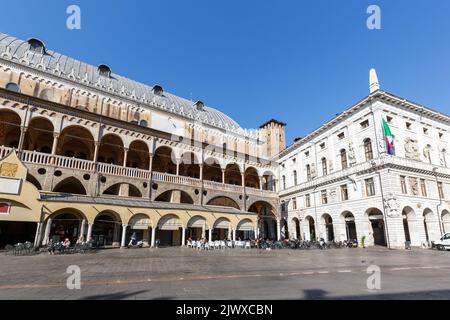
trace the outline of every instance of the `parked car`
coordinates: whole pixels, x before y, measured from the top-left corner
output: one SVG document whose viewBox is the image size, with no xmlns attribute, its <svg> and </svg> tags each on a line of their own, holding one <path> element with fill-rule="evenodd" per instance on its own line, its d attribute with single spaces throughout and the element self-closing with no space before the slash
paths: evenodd
<svg viewBox="0 0 450 320">
<path fill-rule="evenodd" d="M 434 242 L 432 246 L 433 248 L 437 248 L 439 250 L 450 250 L 450 233 L 446 233 L 441 239 Z"/>
</svg>

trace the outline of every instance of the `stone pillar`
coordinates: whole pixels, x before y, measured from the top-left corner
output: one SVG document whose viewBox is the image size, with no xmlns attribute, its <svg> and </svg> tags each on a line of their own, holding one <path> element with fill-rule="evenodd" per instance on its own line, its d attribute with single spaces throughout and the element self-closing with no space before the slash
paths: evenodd
<svg viewBox="0 0 450 320">
<path fill-rule="evenodd" d="M 155 227 L 152 227 L 151 236 L 151 247 L 153 248 L 155 247 L 155 243 L 156 229 Z"/>
<path fill-rule="evenodd" d="M 205 238 L 206 236 L 205 230 L 206 232 L 206 227 L 205 223 L 203 223 L 202 228 L 202 236 L 200 237 Z"/>
<path fill-rule="evenodd" d="M 207 240 L 212 241 L 212 228 L 210 228 L 209 231 L 209 239 Z"/>
<path fill-rule="evenodd" d="M 38 247 L 40 246 L 39 241 L 41 237 L 42 222 L 38 222 L 37 225 L 36 229 L 36 233 L 34 243 L 34 247 Z"/>
<path fill-rule="evenodd" d="M 94 154 L 93 161 L 96 162 L 97 162 L 98 154 L 99 146 L 100 142 L 96 141 L 94 143 L 95 147 L 94 148 Z"/>
<path fill-rule="evenodd" d="M 259 176 L 260 190 L 263 190 L 263 176 Z"/>
<path fill-rule="evenodd" d="M 245 173 L 241 173 L 242 187 L 245 187 Z"/>
<path fill-rule="evenodd" d="M 89 241 L 92 237 L 93 223 L 89 223 L 88 226 L 87 234 L 86 239 L 86 241 Z"/>
<path fill-rule="evenodd" d="M 126 245 L 126 236 L 127 226 L 128 225 L 124 224 L 122 226 L 122 231 L 121 246 L 123 249 Z"/>
<path fill-rule="evenodd" d="M 221 169 L 222 173 L 222 184 L 226 183 L 225 182 L 225 169 Z"/>
<path fill-rule="evenodd" d="M 276 232 L 277 231 L 276 239 L 279 240 L 281 239 L 281 222 L 280 220 L 276 220 L 277 228 Z"/>
<path fill-rule="evenodd" d="M 84 237 L 85 231 L 86 221 L 87 223 L 86 219 L 83 219 L 81 223 L 80 233 L 79 237 L 83 237 L 83 239 L 85 239 Z"/>
<path fill-rule="evenodd" d="M 41 244 L 46 245 L 47 245 L 49 241 L 50 231 L 51 231 L 52 219 L 50 218 L 48 218 L 46 225 L 44 236 L 43 243 Z"/>
<path fill-rule="evenodd" d="M 128 150 L 129 150 L 128 148 L 124 148 L 124 156 L 123 163 L 123 167 L 126 167 L 127 166 L 127 162 Z"/>
<path fill-rule="evenodd" d="M 54 138 L 52 148 L 50 160 L 51 164 L 53 164 L 55 163 L 55 159 L 56 151 L 58 143 L 59 137 L 59 133 L 54 133 Z"/>
<path fill-rule="evenodd" d="M 153 154 L 151 153 L 149 153 L 149 171 L 152 171 Z"/>
<path fill-rule="evenodd" d="M 176 173 L 177 177 L 179 174 L 180 160 L 178 159 L 176 159 Z"/>
<path fill-rule="evenodd" d="M 19 141 L 18 149 L 19 153 L 23 148 L 23 146 L 25 135 L 26 133 L 28 128 L 24 126 L 21 126 L 21 131 Z"/>
<path fill-rule="evenodd" d="M 236 230 L 233 229 L 232 232 L 232 239 L 235 243 L 236 239 Z"/>
<path fill-rule="evenodd" d="M 203 164 L 199 164 L 200 174 L 200 175 L 199 179 L 202 180 L 203 180 Z"/>
<path fill-rule="evenodd" d="M 182 237 L 181 242 L 181 246 L 185 247 L 183 246 L 185 246 L 185 241 L 186 229 L 183 225 L 182 230 L 182 235 L 181 235 Z"/>
</svg>

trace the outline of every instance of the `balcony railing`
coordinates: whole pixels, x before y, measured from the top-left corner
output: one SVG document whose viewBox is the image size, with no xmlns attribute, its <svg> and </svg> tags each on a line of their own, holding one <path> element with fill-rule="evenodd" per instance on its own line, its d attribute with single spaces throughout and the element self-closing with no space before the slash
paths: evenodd
<svg viewBox="0 0 450 320">
<path fill-rule="evenodd" d="M 201 187 L 201 180 L 189 177 L 173 175 L 171 174 L 157 172 L 153 172 L 152 175 L 153 179 L 151 180 L 158 182 L 165 182 L 177 184 L 181 184 L 190 186 Z"/>
<path fill-rule="evenodd" d="M 159 182 L 163 182 L 198 187 L 202 187 L 202 182 L 200 179 L 170 174 L 166 173 L 154 172 L 147 170 L 125 167 L 111 164 L 101 163 L 96 163 L 93 161 L 74 158 L 57 155 L 53 155 L 34 151 L 23 150 L 19 156 L 21 161 L 25 163 L 52 166 L 59 168 L 63 168 L 91 172 L 98 172 L 103 174 L 148 180 L 152 177 L 152 181 Z M 243 193 L 243 187 L 238 185 L 225 184 L 212 181 L 204 180 L 203 187 L 209 189 L 219 190 L 227 192 Z M 262 197 L 277 197 L 277 193 L 269 190 L 263 190 L 246 187 L 246 194 Z M 13 149 L 8 147 L 0 146 L 0 158 L 4 157 Z"/>
</svg>

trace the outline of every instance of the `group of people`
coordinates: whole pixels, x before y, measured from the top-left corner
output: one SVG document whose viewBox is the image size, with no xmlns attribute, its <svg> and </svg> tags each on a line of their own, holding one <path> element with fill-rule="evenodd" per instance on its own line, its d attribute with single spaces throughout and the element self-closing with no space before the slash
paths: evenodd
<svg viewBox="0 0 450 320">
<path fill-rule="evenodd" d="M 49 254 L 55 254 L 56 251 L 61 252 L 70 248 L 71 246 L 71 242 L 69 238 L 65 238 L 63 241 L 59 241 L 55 242 L 51 237 L 47 245 L 47 249 Z M 91 244 L 93 243 L 93 239 L 91 238 L 87 241 L 85 241 L 83 236 L 81 236 L 76 240 L 76 245 L 82 245 Z"/>
<path fill-rule="evenodd" d="M 187 243 L 187 247 L 189 247 L 198 250 L 210 250 L 214 249 L 237 248 L 251 248 L 251 241 L 242 241 L 239 237 L 236 241 L 228 240 L 220 240 L 210 241 L 205 238 L 203 238 L 196 240 L 191 239 L 193 238 L 188 238 Z"/>
</svg>

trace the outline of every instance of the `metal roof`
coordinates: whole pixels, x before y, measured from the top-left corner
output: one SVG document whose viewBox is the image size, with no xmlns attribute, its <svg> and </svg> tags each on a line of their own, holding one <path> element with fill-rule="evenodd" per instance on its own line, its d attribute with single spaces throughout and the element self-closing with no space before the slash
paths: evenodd
<svg viewBox="0 0 450 320">
<path fill-rule="evenodd" d="M 165 91 L 162 97 L 158 96 L 153 93 L 153 87 L 129 79 L 113 73 L 108 78 L 99 74 L 97 66 L 93 66 L 45 48 L 44 54 L 30 50 L 30 45 L 27 41 L 21 40 L 7 34 L 0 32 L 0 58 L 9 61 L 16 63 L 71 81 L 120 96 L 124 96 L 128 99 L 132 99 L 144 106 L 146 104 L 154 106 L 155 102 L 164 110 L 219 128 L 233 131 L 240 134 L 252 134 L 240 127 L 238 123 L 223 113 L 213 108 L 205 106 L 203 111 L 197 109 L 192 101 L 179 97 Z"/>
</svg>

